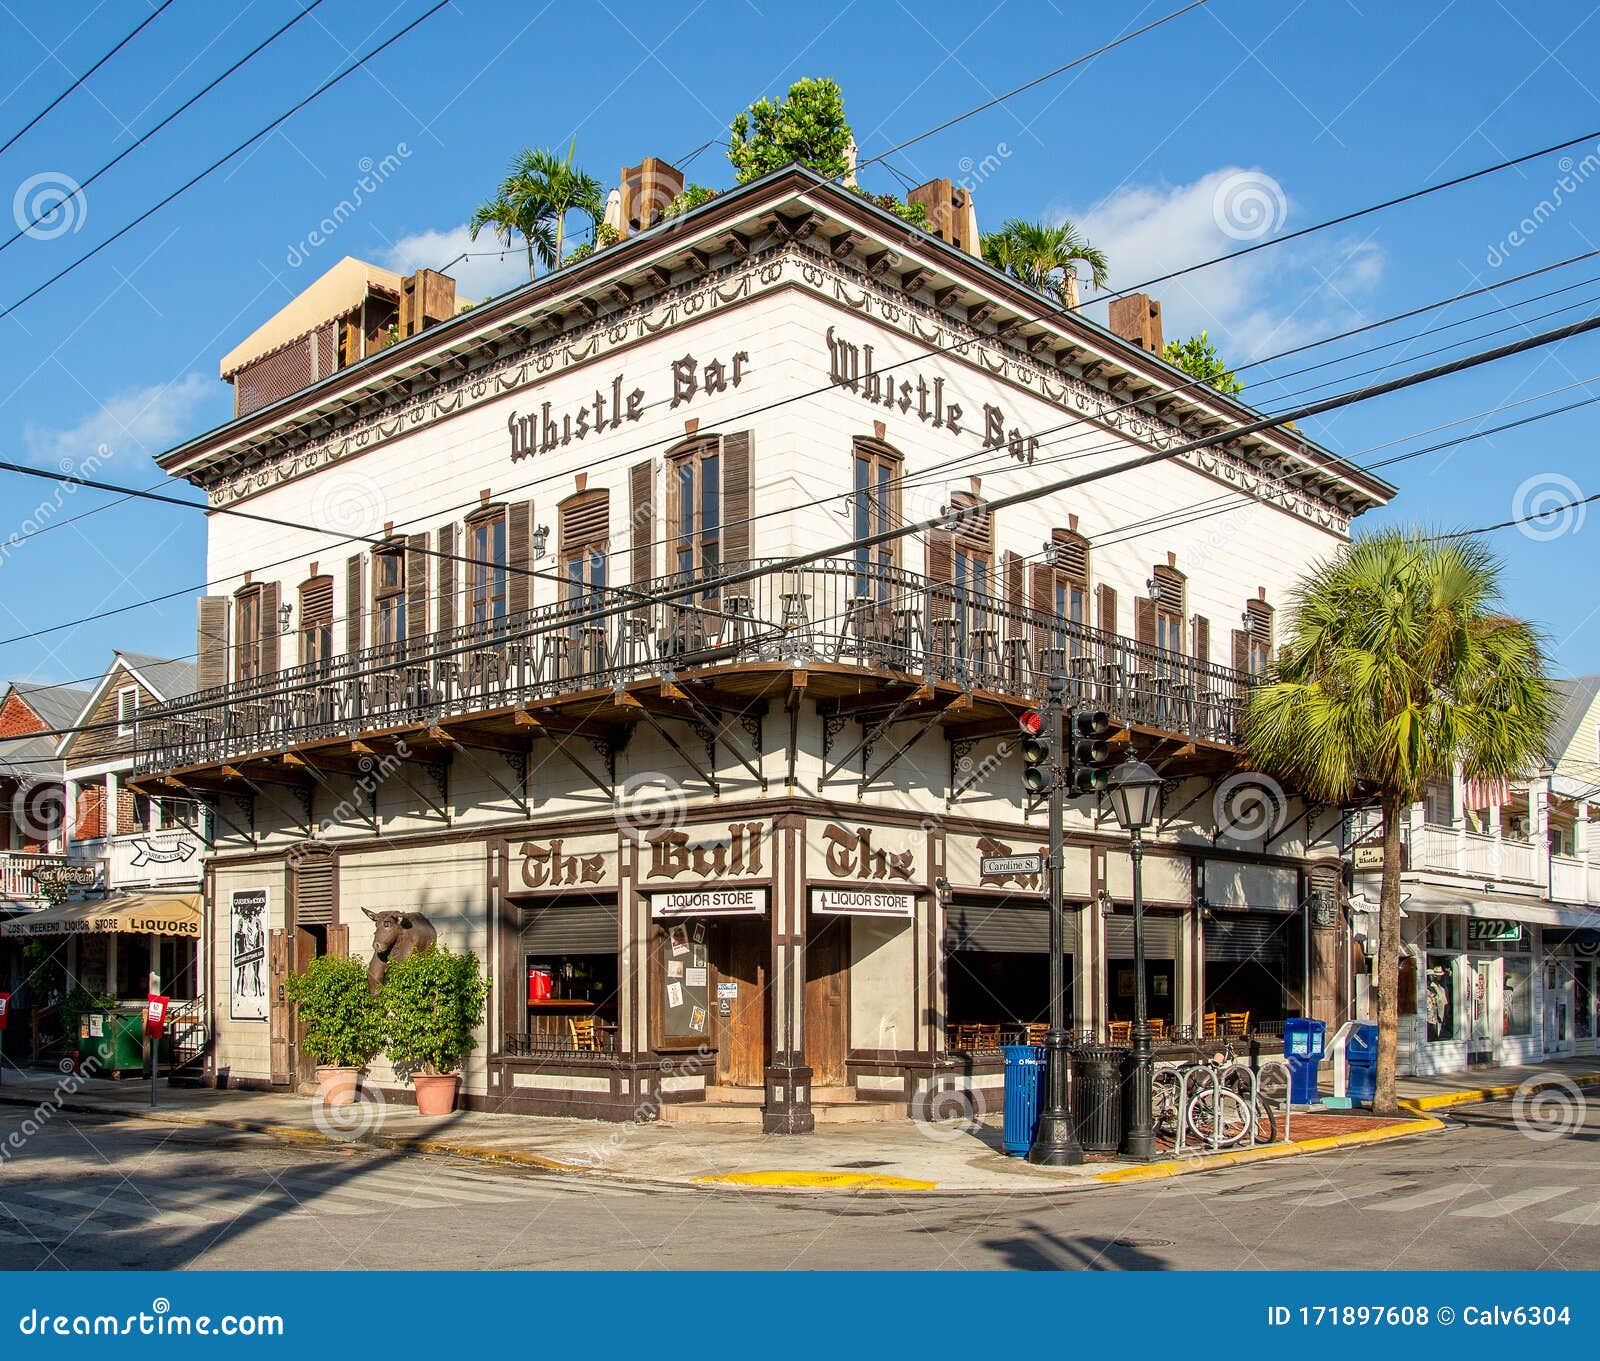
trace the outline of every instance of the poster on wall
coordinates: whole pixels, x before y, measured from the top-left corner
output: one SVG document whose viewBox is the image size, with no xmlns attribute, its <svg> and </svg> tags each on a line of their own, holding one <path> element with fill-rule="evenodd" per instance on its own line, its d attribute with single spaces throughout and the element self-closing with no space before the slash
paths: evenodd
<svg viewBox="0 0 1600 1361">
<path fill-rule="evenodd" d="M 236 1020 L 266 1020 L 269 1012 L 267 946 L 269 889 L 265 888 L 236 889 L 230 895 L 230 1018 Z"/>
</svg>

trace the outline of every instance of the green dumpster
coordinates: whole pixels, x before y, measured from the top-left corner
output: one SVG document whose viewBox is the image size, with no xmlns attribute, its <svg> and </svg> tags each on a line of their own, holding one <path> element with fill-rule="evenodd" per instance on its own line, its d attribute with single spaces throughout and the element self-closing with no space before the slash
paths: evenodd
<svg viewBox="0 0 1600 1361">
<path fill-rule="evenodd" d="M 79 1019 L 78 1053 L 82 1070 L 97 1076 L 121 1077 L 126 1074 L 148 1071 L 144 1034 L 144 1010 L 140 1007 L 85 1012 Z M 168 1040 L 162 1037 L 157 1062 L 166 1063 L 170 1060 Z"/>
</svg>

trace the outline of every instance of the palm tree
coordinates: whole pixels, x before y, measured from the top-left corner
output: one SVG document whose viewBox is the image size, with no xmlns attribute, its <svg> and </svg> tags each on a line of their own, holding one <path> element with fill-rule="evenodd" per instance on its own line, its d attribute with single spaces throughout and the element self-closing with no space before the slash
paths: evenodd
<svg viewBox="0 0 1600 1361">
<path fill-rule="evenodd" d="M 546 148 L 524 148 L 514 159 L 494 198 L 476 208 L 468 224 L 473 241 L 485 227 L 490 227 L 509 249 L 513 236 L 523 236 L 527 249 L 530 279 L 536 276 L 535 258 L 551 269 L 562 259 L 566 215 L 577 210 L 589 219 L 591 229 L 597 228 L 604 215 L 604 198 L 601 184 L 592 176 L 574 167 L 575 139 L 564 159 Z"/>
<path fill-rule="evenodd" d="M 1377 797 L 1383 813 L 1378 976 L 1379 1048 L 1375 1110 L 1394 1113 L 1399 961 L 1401 822 L 1432 780 L 1450 777 L 1459 762 L 1468 778 L 1510 779 L 1526 775 L 1545 759 L 1545 738 L 1555 710 L 1554 689 L 1544 674 L 1541 641 L 1532 625 L 1501 613 L 1500 562 L 1480 540 L 1432 538 L 1415 529 L 1394 528 L 1368 535 L 1313 569 L 1294 594 L 1290 630 L 1273 680 L 1253 690 L 1243 716 L 1243 742 L 1252 764 L 1289 780 L 1318 802 L 1341 803 L 1363 793 Z"/>
<path fill-rule="evenodd" d="M 1009 274 L 1036 291 L 1058 299 L 1064 306 L 1077 306 L 1075 264 L 1080 261 L 1089 266 L 1094 289 L 1104 289 L 1110 268 L 1105 254 L 1086 240 L 1074 224 L 1066 220 L 1053 224 L 1013 218 L 1003 223 L 1000 231 L 982 236 L 982 256 L 988 264 Z"/>
</svg>

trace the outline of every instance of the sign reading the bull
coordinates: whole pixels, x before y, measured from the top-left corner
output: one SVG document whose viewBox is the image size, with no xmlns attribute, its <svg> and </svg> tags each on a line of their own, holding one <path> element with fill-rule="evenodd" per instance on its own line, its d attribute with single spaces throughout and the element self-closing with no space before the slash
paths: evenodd
<svg viewBox="0 0 1600 1361">
<path fill-rule="evenodd" d="M 837 822 L 811 825 L 812 874 L 819 868 L 827 877 L 836 880 L 919 883 L 913 839 L 922 835 L 919 830 L 881 828 L 863 825 L 848 826 Z"/>
<path fill-rule="evenodd" d="M 670 828 L 660 830 L 642 837 L 649 854 L 641 855 L 642 879 L 647 882 L 687 880 L 701 882 L 735 878 L 763 877 L 768 873 L 764 861 L 764 843 L 768 830 L 764 822 L 738 822 L 727 825 L 727 835 L 697 839 L 688 831 Z"/>
<path fill-rule="evenodd" d="M 609 849 L 590 845 L 587 839 L 579 841 L 556 837 L 544 843 L 530 841 L 522 843 L 520 850 L 522 861 L 521 877 L 525 886 L 534 891 L 608 886 L 616 882 L 610 871 L 614 867 L 615 843 L 611 842 Z"/>
</svg>

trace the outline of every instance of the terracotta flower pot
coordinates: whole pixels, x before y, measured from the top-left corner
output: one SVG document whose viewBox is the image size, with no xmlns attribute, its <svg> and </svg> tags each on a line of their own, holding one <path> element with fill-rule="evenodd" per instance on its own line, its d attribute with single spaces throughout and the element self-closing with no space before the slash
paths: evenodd
<svg viewBox="0 0 1600 1361">
<path fill-rule="evenodd" d="M 315 1070 L 319 1091 L 319 1099 L 323 1105 L 332 1107 L 351 1105 L 356 1101 L 360 1069 L 352 1067 L 328 1066 L 318 1065 Z"/>
<path fill-rule="evenodd" d="M 441 1116 L 453 1113 L 460 1084 L 460 1073 L 438 1074 L 415 1073 L 413 1077 L 418 1111 L 421 1116 Z"/>
</svg>

